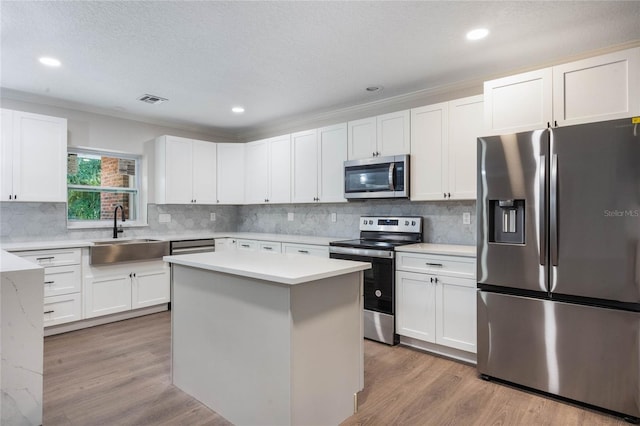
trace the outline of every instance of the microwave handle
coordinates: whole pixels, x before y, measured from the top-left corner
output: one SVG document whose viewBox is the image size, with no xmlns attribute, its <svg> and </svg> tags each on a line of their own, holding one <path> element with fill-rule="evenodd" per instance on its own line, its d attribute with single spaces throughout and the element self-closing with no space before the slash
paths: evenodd
<svg viewBox="0 0 640 426">
<path fill-rule="evenodd" d="M 394 171 L 395 167 L 395 163 L 391 162 L 389 165 L 388 181 L 390 190 L 395 192 L 395 175 Z"/>
</svg>

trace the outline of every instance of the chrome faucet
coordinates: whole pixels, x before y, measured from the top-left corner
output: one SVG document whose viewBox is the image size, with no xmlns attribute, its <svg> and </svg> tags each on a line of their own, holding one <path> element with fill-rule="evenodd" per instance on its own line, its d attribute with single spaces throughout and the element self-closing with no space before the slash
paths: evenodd
<svg viewBox="0 0 640 426">
<path fill-rule="evenodd" d="M 122 228 L 118 229 L 117 224 L 117 211 L 120 207 L 122 223 L 126 221 L 126 219 L 123 207 L 120 203 L 114 208 L 114 218 L 113 235 L 113 239 L 118 238 L 118 233 L 123 233 L 123 229 Z"/>
</svg>

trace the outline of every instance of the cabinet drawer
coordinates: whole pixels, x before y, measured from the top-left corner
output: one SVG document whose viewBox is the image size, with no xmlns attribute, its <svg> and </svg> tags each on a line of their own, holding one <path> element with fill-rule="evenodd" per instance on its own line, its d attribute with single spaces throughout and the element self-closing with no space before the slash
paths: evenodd
<svg viewBox="0 0 640 426">
<path fill-rule="evenodd" d="M 238 239 L 237 242 L 236 248 L 239 250 L 243 250 L 256 251 L 258 248 L 258 241 L 252 240 L 244 240 Z"/>
<path fill-rule="evenodd" d="M 474 258 L 425 254 L 409 253 L 402 252 L 397 255 L 396 269 L 403 271 L 425 273 L 475 279 L 476 275 L 476 264 Z"/>
<path fill-rule="evenodd" d="M 329 258 L 329 250 L 328 246 L 307 245 L 301 244 L 292 244 L 285 243 L 283 246 L 283 253 L 294 254 L 308 255 Z"/>
<path fill-rule="evenodd" d="M 81 263 L 81 248 L 72 248 L 70 249 L 62 249 L 18 252 L 12 253 L 14 254 L 39 265 L 44 267 L 55 266 L 61 266 L 79 264 Z"/>
<path fill-rule="evenodd" d="M 81 308 L 81 298 L 80 293 L 75 293 L 73 294 L 45 297 L 44 302 L 44 327 L 75 321 L 82 319 Z"/>
<path fill-rule="evenodd" d="M 81 269 L 80 265 L 67 266 L 49 267 L 45 268 L 44 281 L 44 297 L 81 292 Z"/>
<path fill-rule="evenodd" d="M 282 244 L 278 242 L 260 242 L 259 245 L 259 250 L 261 251 L 277 253 L 281 253 L 282 251 Z"/>
</svg>

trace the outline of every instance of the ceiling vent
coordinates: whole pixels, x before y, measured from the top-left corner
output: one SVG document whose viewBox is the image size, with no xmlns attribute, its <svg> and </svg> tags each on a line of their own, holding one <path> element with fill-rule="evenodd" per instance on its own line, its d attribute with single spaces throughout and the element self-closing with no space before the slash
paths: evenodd
<svg viewBox="0 0 640 426">
<path fill-rule="evenodd" d="M 146 94 L 142 96 L 137 99 L 141 101 L 150 104 L 159 104 L 169 100 L 167 99 L 159 96 L 148 94 Z"/>
</svg>

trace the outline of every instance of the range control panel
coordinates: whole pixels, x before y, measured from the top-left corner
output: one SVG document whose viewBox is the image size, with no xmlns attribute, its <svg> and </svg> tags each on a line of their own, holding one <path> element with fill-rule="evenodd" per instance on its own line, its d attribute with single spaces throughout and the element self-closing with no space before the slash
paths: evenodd
<svg viewBox="0 0 640 426">
<path fill-rule="evenodd" d="M 380 217 L 366 216 L 361 218 L 359 227 L 360 231 L 370 231 L 393 232 L 416 233 L 420 233 L 422 229 L 422 217 Z"/>
</svg>

